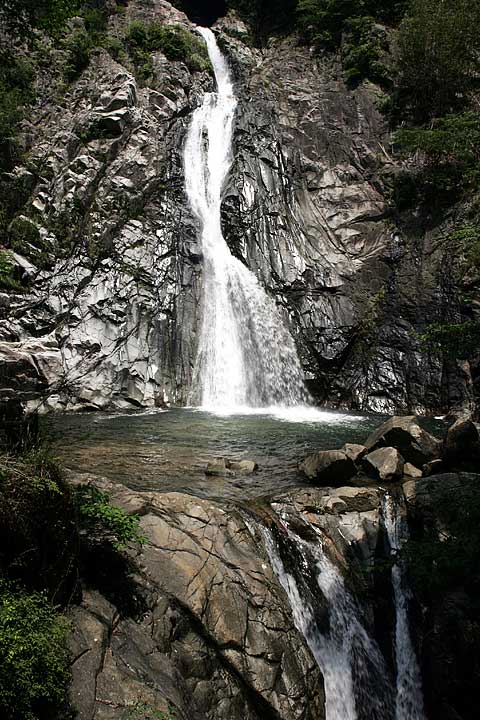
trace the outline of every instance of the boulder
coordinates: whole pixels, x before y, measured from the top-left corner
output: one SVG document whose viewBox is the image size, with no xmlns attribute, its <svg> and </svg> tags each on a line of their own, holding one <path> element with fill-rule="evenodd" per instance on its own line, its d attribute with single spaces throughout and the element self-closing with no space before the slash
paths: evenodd
<svg viewBox="0 0 480 720">
<path fill-rule="evenodd" d="M 208 476 L 214 476 L 221 477 L 232 476 L 233 474 L 227 467 L 226 459 L 222 458 L 216 458 L 208 463 L 205 473 Z"/>
<path fill-rule="evenodd" d="M 356 463 L 364 457 L 367 452 L 367 448 L 363 445 L 350 443 L 346 443 L 341 450 L 352 460 Z"/>
<path fill-rule="evenodd" d="M 416 467 L 410 463 L 405 463 L 404 468 L 404 475 L 413 478 L 420 478 L 424 475 L 423 474 L 422 470 Z"/>
<path fill-rule="evenodd" d="M 426 477 L 438 474 L 444 472 L 444 464 L 442 458 L 437 458 L 439 459 L 432 460 L 427 463 L 423 466 L 423 475 Z"/>
<path fill-rule="evenodd" d="M 325 450 L 313 454 L 307 457 L 299 466 L 299 470 L 311 480 L 315 480 L 323 485 L 341 486 L 350 480 L 356 474 L 357 469 L 352 459 L 342 450 Z"/>
<path fill-rule="evenodd" d="M 254 473 L 258 468 L 258 464 L 252 460 L 244 459 L 246 460 L 234 461 L 227 461 L 226 465 L 227 469 L 233 472 L 237 475 L 248 475 Z"/>
<path fill-rule="evenodd" d="M 402 477 L 404 469 L 404 459 L 397 449 L 392 447 L 381 447 L 365 456 L 363 464 L 367 474 L 379 480 L 388 482 L 397 480 Z"/>
<path fill-rule="evenodd" d="M 383 447 L 395 447 L 400 453 L 405 461 L 418 467 L 440 456 L 441 442 L 422 428 L 419 424 L 415 416 L 394 416 L 384 423 L 368 437 L 365 443 L 366 448 L 371 451 Z"/>
<path fill-rule="evenodd" d="M 442 449 L 442 458 L 445 469 L 456 469 L 476 471 L 480 465 L 480 438 L 478 430 L 476 426 L 471 419 L 467 417 L 463 417 L 458 419 L 449 429 L 445 438 Z"/>
</svg>

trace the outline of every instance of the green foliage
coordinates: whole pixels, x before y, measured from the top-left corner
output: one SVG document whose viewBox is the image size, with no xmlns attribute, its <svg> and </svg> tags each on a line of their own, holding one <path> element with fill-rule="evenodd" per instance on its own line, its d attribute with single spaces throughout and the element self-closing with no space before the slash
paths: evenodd
<svg viewBox="0 0 480 720">
<path fill-rule="evenodd" d="M 468 111 L 458 115 L 450 115 L 433 122 L 427 127 L 404 129 L 396 133 L 395 140 L 400 149 L 412 153 L 421 153 L 422 165 L 417 178 L 417 182 L 425 199 L 434 201 L 442 198 L 452 201 L 458 197 L 459 193 L 475 186 L 480 178 L 480 117 L 476 112 Z"/>
<path fill-rule="evenodd" d="M 0 249 L 0 288 L 4 290 L 20 293 L 24 292 L 24 287 L 14 278 L 14 271 L 15 263 L 11 252 Z"/>
<path fill-rule="evenodd" d="M 16 152 L 15 138 L 26 106 L 34 101 L 34 70 L 32 64 L 25 58 L 17 57 L 5 50 L 0 50 L 0 169 L 9 169 L 13 162 Z"/>
<path fill-rule="evenodd" d="M 50 720 L 54 717 L 64 716 L 65 701 L 70 674 L 66 642 L 69 627 L 67 622 L 46 599 L 44 595 L 38 593 L 28 594 L 14 589 L 4 581 L 0 581 L 0 715 L 5 720 Z"/>
<path fill-rule="evenodd" d="M 372 17 L 350 18 L 345 24 L 345 33 L 342 45 L 342 62 L 347 81 L 355 84 L 366 78 L 381 85 L 389 84 L 388 72 L 382 60 L 387 49 L 385 36 L 382 30 L 377 27 Z"/>
<path fill-rule="evenodd" d="M 76 579 L 77 531 L 75 521 L 75 512 L 71 492 L 63 480 L 55 461 L 44 451 L 35 450 L 16 458 L 4 455 L 0 456 L 0 567 L 4 575 L 32 590 L 45 590 L 53 601 L 62 602 L 71 595 Z"/>
<path fill-rule="evenodd" d="M 480 65 L 480 36 L 478 29 L 480 18 L 480 4 L 475 0 L 412 0 L 409 12 L 400 26 L 397 47 L 397 76 L 396 89 L 393 100 L 394 111 L 398 116 L 406 111 L 411 113 L 416 122 L 447 114 L 465 105 L 474 86 Z"/>
<path fill-rule="evenodd" d="M 67 57 L 64 72 L 65 77 L 70 82 L 78 78 L 83 71 L 88 67 L 90 60 L 93 44 L 90 36 L 85 30 L 77 30 L 67 37 L 65 44 L 65 48 L 67 53 Z"/>
<path fill-rule="evenodd" d="M 138 702 L 129 707 L 124 720 L 176 720 L 176 715 L 174 710 L 171 706 L 166 713 L 162 711 L 158 710 L 147 704 Z"/>
<path fill-rule="evenodd" d="M 144 544 L 145 540 L 139 529 L 139 519 L 137 515 L 129 515 L 121 509 L 112 506 L 109 501 L 109 496 L 90 485 L 81 485 L 76 490 L 76 503 L 78 511 L 80 527 L 88 534 L 92 533 L 95 537 L 108 542 L 115 548 L 119 550 L 124 548 L 130 543 Z"/>
<path fill-rule="evenodd" d="M 21 39 L 27 41 L 32 39 L 32 30 L 39 30 L 55 37 L 59 35 L 64 28 L 66 21 L 73 16 L 78 8 L 78 0 L 0 0 L 0 23 L 4 25 L 8 32 Z"/>
<path fill-rule="evenodd" d="M 151 53 L 161 51 L 170 61 L 183 61 L 192 72 L 201 71 L 209 69 L 210 65 L 205 44 L 198 36 L 180 26 L 167 26 L 154 22 L 147 24 L 140 21 L 134 21 L 128 27 L 125 38 L 129 52 L 135 64 L 141 68 L 144 81 L 153 73 L 153 65 L 151 59 Z"/>
<path fill-rule="evenodd" d="M 473 320 L 470 320 L 458 323 L 433 323 L 429 325 L 425 333 L 418 336 L 423 351 L 439 353 L 455 359 L 466 359 L 474 357 L 480 353 L 480 322 Z"/>
<path fill-rule="evenodd" d="M 480 270 L 480 225 L 476 224 L 468 224 L 459 228 L 449 235 L 450 240 L 459 245 L 465 257 L 466 270 L 472 269 Z"/>
</svg>

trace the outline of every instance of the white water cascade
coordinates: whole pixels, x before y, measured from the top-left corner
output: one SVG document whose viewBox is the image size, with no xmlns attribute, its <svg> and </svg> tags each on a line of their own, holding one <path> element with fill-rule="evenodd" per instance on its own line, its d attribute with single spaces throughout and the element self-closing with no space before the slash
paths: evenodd
<svg viewBox="0 0 480 720">
<path fill-rule="evenodd" d="M 289 599 L 295 625 L 305 638 L 324 678 L 326 710 L 326 720 L 392 720 L 394 692 L 387 674 L 382 656 L 376 644 L 369 636 L 360 620 L 360 612 L 354 599 L 348 591 L 339 571 L 327 557 L 321 547 L 301 540 L 289 533 L 290 540 L 300 552 L 301 562 L 296 568 L 296 577 L 286 571 L 277 546 L 269 532 L 263 531 L 272 567 Z M 308 576 L 313 561 L 318 592 L 306 590 L 303 578 Z M 328 606 L 328 622 L 322 621 L 322 614 L 315 605 L 320 596 Z"/>
<path fill-rule="evenodd" d="M 232 127 L 237 103 L 227 63 L 219 49 L 212 31 L 206 28 L 197 28 L 207 45 L 217 84 L 217 92 L 206 94 L 200 107 L 195 110 L 188 131 L 184 153 L 184 163 L 187 195 L 192 209 L 200 224 L 203 253 L 203 283 L 202 322 L 195 365 L 190 402 L 213 410 L 249 407 L 294 406 L 309 400 L 303 381 L 303 375 L 293 341 L 273 301 L 269 298 L 253 273 L 231 254 L 222 233 L 221 222 L 221 195 L 231 165 Z"/>
<path fill-rule="evenodd" d="M 395 642 L 395 652 L 397 676 L 396 711 L 396 720 L 424 720 L 423 698 L 420 671 L 411 638 L 408 617 L 408 607 L 409 595 L 405 582 L 401 561 L 397 559 L 392 567 L 392 584 L 394 592 L 396 615 Z M 408 537 L 406 523 L 400 511 L 401 507 L 387 494 L 383 503 L 383 511 L 384 523 L 392 554 L 398 554 Z"/>
</svg>

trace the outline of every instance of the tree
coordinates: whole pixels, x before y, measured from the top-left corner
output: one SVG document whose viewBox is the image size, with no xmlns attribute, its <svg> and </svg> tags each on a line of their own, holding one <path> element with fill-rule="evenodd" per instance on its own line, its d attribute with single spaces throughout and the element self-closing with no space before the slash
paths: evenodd
<svg viewBox="0 0 480 720">
<path fill-rule="evenodd" d="M 26 39 L 30 36 L 32 29 L 41 30 L 54 37 L 62 29 L 67 19 L 73 15 L 78 8 L 79 4 L 77 0 L 0 0 L 0 22 L 10 32 L 20 39 Z"/>
<path fill-rule="evenodd" d="M 452 112 L 465 105 L 474 86 L 479 68 L 480 35 L 478 29 L 480 18 L 480 0 L 412 0 L 410 11 L 401 24 L 398 37 L 397 52 L 398 83 L 393 105 L 399 111 L 409 110 L 414 120 L 420 122 Z"/>
</svg>

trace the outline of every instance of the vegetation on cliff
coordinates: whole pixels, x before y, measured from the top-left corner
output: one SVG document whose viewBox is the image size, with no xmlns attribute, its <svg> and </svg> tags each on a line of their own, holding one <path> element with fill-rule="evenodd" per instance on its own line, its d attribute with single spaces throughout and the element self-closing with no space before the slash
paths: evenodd
<svg viewBox="0 0 480 720">
<path fill-rule="evenodd" d="M 113 558 L 130 543 L 142 543 L 143 539 L 138 530 L 138 518 L 112 506 L 107 495 L 89 486 L 72 487 L 64 479 L 55 461 L 43 450 L 36 449 L 17 457 L 6 455 L 0 456 L 0 716 L 6 720 L 50 720 L 71 717 L 66 697 L 70 673 L 66 643 L 69 627 L 64 611 L 70 604 L 81 598 L 80 578 L 86 576 L 95 584 L 96 576 L 87 565 L 92 548 L 96 550 L 107 549 Z"/>
</svg>

